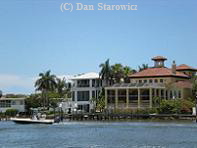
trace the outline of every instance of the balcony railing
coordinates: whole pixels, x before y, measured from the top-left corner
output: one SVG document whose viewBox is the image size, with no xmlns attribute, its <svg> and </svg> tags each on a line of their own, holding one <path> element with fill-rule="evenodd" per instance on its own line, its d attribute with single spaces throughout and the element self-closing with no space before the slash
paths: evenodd
<svg viewBox="0 0 197 148">
<path fill-rule="evenodd" d="M 90 85 L 88 84 L 78 84 L 77 87 L 90 87 Z"/>
</svg>

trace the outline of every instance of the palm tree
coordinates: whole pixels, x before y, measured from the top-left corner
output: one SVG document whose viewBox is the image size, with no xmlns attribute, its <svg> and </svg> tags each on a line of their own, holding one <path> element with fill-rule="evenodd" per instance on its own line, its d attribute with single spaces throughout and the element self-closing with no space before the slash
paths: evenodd
<svg viewBox="0 0 197 148">
<path fill-rule="evenodd" d="M 138 66 L 139 70 L 140 71 L 144 70 L 148 68 L 149 68 L 148 64 L 142 64 L 142 66 Z"/>
<path fill-rule="evenodd" d="M 133 69 L 128 66 L 125 66 L 123 69 L 125 82 L 128 83 L 129 83 L 129 75 L 132 74 L 136 73 L 136 70 Z"/>
<path fill-rule="evenodd" d="M 63 97 L 65 93 L 66 86 L 66 82 L 64 77 L 62 80 L 59 78 L 55 79 L 57 80 L 57 92 L 61 98 L 62 97 Z"/>
<path fill-rule="evenodd" d="M 94 96 L 91 100 L 91 104 L 92 103 L 94 107 L 92 107 L 96 110 L 95 111 L 103 112 L 103 111 L 105 107 L 105 103 L 104 90 L 102 90 L 99 94 L 97 98 L 95 97 Z"/>
<path fill-rule="evenodd" d="M 104 82 L 104 86 L 109 86 L 110 85 L 111 73 L 111 68 L 109 63 L 109 59 L 108 58 L 105 62 L 105 63 L 100 64 L 99 66 L 101 69 L 100 73 L 99 74 L 100 79 Z"/>
<path fill-rule="evenodd" d="M 115 81 L 115 83 L 120 83 L 122 78 L 124 78 L 124 72 L 122 64 L 115 64 L 111 66 L 112 72 L 113 77 Z"/>
<path fill-rule="evenodd" d="M 49 107 L 49 101 L 48 94 L 50 91 L 54 91 L 55 90 L 57 86 L 56 81 L 56 77 L 55 75 L 51 75 L 50 72 L 50 70 L 48 70 L 48 71 L 44 73 L 40 73 L 39 75 L 39 79 L 36 80 L 35 84 L 36 90 L 40 91 L 42 92 L 43 106 L 45 107 L 47 103 L 47 107 Z"/>
</svg>

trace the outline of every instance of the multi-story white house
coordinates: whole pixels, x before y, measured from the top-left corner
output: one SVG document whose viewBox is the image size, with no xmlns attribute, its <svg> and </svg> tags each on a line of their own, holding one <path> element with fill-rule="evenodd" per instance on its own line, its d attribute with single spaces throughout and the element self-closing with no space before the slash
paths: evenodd
<svg viewBox="0 0 197 148">
<path fill-rule="evenodd" d="M 99 80 L 99 74 L 94 72 L 89 72 L 91 73 L 78 74 L 80 75 L 75 76 L 72 78 L 73 84 L 71 89 L 72 93 L 72 101 L 77 105 L 77 109 L 80 110 L 87 111 L 85 112 L 90 112 L 94 107 L 94 105 L 92 101 L 92 98 L 97 98 L 101 90 L 101 80 Z"/>
<path fill-rule="evenodd" d="M 7 109 L 15 109 L 19 111 L 20 112 L 25 112 L 25 98 L 2 98 L 4 97 L 0 98 L 0 112 L 6 112 Z"/>
</svg>

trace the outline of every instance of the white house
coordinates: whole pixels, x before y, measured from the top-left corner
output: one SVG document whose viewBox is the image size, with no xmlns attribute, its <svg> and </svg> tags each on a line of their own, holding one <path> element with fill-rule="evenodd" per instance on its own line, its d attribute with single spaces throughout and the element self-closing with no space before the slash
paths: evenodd
<svg viewBox="0 0 197 148">
<path fill-rule="evenodd" d="M 7 109 L 16 109 L 20 112 L 25 112 L 25 98 L 0 98 L 0 112 L 6 112 Z"/>
<path fill-rule="evenodd" d="M 72 101 L 77 105 L 77 109 L 80 110 L 82 110 L 88 112 L 93 108 L 92 98 L 97 98 L 101 90 L 101 82 L 99 79 L 99 74 L 94 72 L 89 72 L 91 73 L 85 73 L 77 75 L 72 78 L 73 84 L 71 88 L 72 94 Z"/>
</svg>

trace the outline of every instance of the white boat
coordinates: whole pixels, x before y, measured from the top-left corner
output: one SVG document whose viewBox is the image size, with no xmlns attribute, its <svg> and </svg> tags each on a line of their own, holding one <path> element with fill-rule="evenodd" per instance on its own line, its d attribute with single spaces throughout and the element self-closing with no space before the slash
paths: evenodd
<svg viewBox="0 0 197 148">
<path fill-rule="evenodd" d="M 25 124 L 53 124 L 54 122 L 54 120 L 46 119 L 41 119 L 37 120 L 39 119 L 24 118 L 11 118 L 11 122 L 12 121 L 16 123 Z"/>
<path fill-rule="evenodd" d="M 41 114 L 37 108 L 33 108 L 31 109 L 32 111 L 32 118 L 11 118 L 11 122 L 12 121 L 16 123 L 25 124 L 53 124 L 54 122 L 54 120 L 52 119 L 46 119 L 46 114 Z"/>
</svg>

